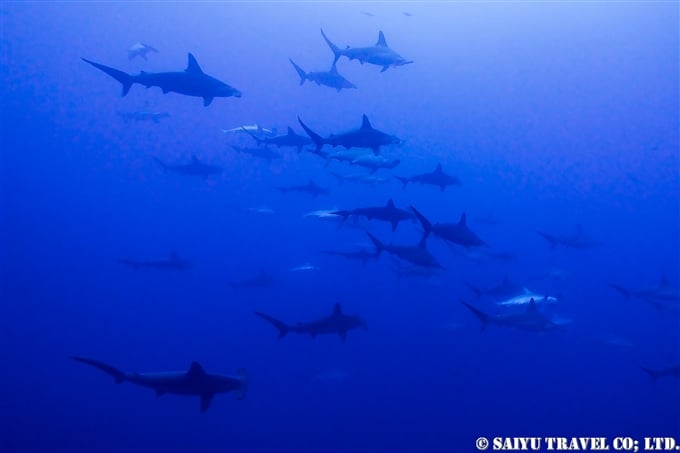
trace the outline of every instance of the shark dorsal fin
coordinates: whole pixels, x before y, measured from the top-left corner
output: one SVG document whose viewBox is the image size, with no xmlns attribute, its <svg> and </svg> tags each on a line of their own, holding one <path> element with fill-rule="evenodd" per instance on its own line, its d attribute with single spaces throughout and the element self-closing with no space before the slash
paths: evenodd
<svg viewBox="0 0 680 453">
<path fill-rule="evenodd" d="M 340 316 L 342 315 L 342 311 L 341 304 L 338 302 L 334 305 L 333 316 Z"/>
<path fill-rule="evenodd" d="M 198 362 L 194 361 L 191 364 L 187 374 L 191 376 L 204 376 L 206 373 L 202 367 Z"/>
<path fill-rule="evenodd" d="M 388 208 L 394 208 L 395 206 L 392 198 L 391 198 L 387 201 L 386 206 Z"/>
<path fill-rule="evenodd" d="M 659 284 L 660 287 L 665 287 L 670 285 L 670 283 L 666 275 L 660 277 Z"/>
<path fill-rule="evenodd" d="M 289 126 L 288 125 L 287 131 L 287 135 L 290 136 L 296 135 L 292 128 Z"/>
<path fill-rule="evenodd" d="M 377 40 L 376 46 L 387 47 L 388 47 L 383 31 L 379 31 L 378 42 Z"/>
<path fill-rule="evenodd" d="M 195 154 L 194 156 L 192 153 L 192 164 L 196 165 L 200 164 L 200 162 L 198 158 L 197 158 Z"/>
<path fill-rule="evenodd" d="M 366 129 L 373 129 L 368 118 L 366 114 L 363 114 L 362 121 L 361 129 L 363 130 Z"/>
<path fill-rule="evenodd" d="M 528 312 L 532 313 L 537 311 L 536 303 L 534 299 L 535 298 L 531 298 L 528 305 L 527 312 Z"/>
<path fill-rule="evenodd" d="M 198 74 L 203 74 L 203 71 L 202 71 L 193 54 L 189 53 L 188 56 L 188 64 L 186 70 L 185 68 L 185 72 L 189 73 Z"/>
<path fill-rule="evenodd" d="M 466 226 L 466 214 L 467 213 L 463 212 L 460 218 L 459 223 L 460 226 Z"/>
<path fill-rule="evenodd" d="M 442 164 L 440 163 L 438 163 L 437 166 L 434 171 L 436 173 L 443 173 Z"/>
</svg>

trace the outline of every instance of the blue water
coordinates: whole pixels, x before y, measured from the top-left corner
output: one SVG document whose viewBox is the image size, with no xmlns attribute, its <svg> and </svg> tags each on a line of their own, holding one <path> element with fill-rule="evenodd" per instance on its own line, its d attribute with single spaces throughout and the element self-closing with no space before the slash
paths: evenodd
<svg viewBox="0 0 680 453">
<path fill-rule="evenodd" d="M 389 452 L 473 451 L 478 436 L 680 436 L 680 380 L 669 377 L 653 382 L 638 365 L 659 369 L 680 362 L 680 323 L 677 312 L 661 312 L 637 297 L 626 301 L 608 283 L 640 288 L 654 286 L 663 275 L 676 287 L 679 283 L 678 2 L 464 3 L 163 3 L 3 2 L 1 9 L 2 133 L 0 171 L 0 364 L 0 450 L 18 452 Z M 432 279 L 397 279 L 387 255 L 364 265 L 319 253 L 371 245 L 363 230 L 302 217 L 312 210 L 384 205 L 389 197 L 402 209 L 412 204 L 433 220 L 455 222 L 465 210 L 469 226 L 495 250 L 515 253 L 517 262 L 473 261 L 439 239 L 428 239 L 428 248 L 447 269 Z M 388 177 L 428 172 L 439 163 L 463 182 L 458 189 L 410 185 L 404 191 L 396 180 L 374 187 L 337 182 L 328 170 L 346 174 L 360 171 L 341 162 L 328 165 L 307 151 L 282 150 L 286 158 L 270 164 L 232 151 L 228 144 L 255 145 L 246 135 L 225 135 L 220 130 L 256 123 L 282 131 L 289 125 L 301 134 L 297 116 L 323 135 L 357 127 L 364 112 L 376 128 L 399 136 L 405 143 L 383 149 L 383 155 L 402 159 L 398 168 L 376 173 Z M 460 298 L 494 313 L 493 303 L 476 300 L 465 281 L 488 288 L 500 282 L 505 274 L 535 291 L 560 296 L 554 311 L 574 322 L 555 332 L 533 333 L 490 326 L 483 332 Z M 111 378 L 68 357 L 91 357 L 130 372 L 185 370 L 195 359 L 210 373 L 230 374 L 247 367 L 251 384 L 245 400 L 218 394 L 207 412 L 200 415 L 198 397 L 164 396 L 130 384 L 115 385 Z M 206 108 L 200 99 L 136 85 L 122 98 L 118 82 L 81 61 L 81 56 L 128 72 L 183 70 L 191 51 L 205 72 L 243 91 L 242 98 L 217 98 Z M 342 58 L 337 69 L 359 89 L 341 91 L 300 82 L 288 57 L 308 71 L 328 70 L 333 55 L 319 33 L 321 27 L 340 47 L 372 45 L 382 29 L 390 46 L 414 64 L 386 70 Z M 329 315 L 335 303 L 366 320 L 369 329 L 349 332 L 348 337 L 292 335 L 278 341 L 275 329 L 252 314 L 258 310 L 292 323 Z M 152 157 L 175 163 L 189 162 L 193 154 L 225 171 L 207 180 L 163 172 Z M 600 245 L 588 250 L 552 249 L 535 230 L 569 234 L 578 225 Z M 392 234 L 389 224 L 373 221 L 366 228 L 386 243 L 417 244 L 423 231 L 416 223 L 405 222 Z M 127 268 L 119 259 L 164 260 L 174 251 L 194 265 L 186 272 Z M 274 190 L 275 185 L 304 184 L 311 178 L 332 192 L 317 198 Z M 277 278 L 273 287 L 233 290 L 228 283 L 254 277 L 262 268 Z M 144 110 L 169 112 L 159 123 L 124 121 L 117 113 Z M 147 60 L 127 58 L 126 49 L 139 40 L 160 49 Z M 490 212 L 502 222 L 496 226 L 474 221 Z M 319 270 L 292 272 L 288 269 L 310 262 Z M 551 268 L 565 272 L 562 280 L 544 276 Z M 273 215 L 251 211 L 266 206 Z"/>
</svg>

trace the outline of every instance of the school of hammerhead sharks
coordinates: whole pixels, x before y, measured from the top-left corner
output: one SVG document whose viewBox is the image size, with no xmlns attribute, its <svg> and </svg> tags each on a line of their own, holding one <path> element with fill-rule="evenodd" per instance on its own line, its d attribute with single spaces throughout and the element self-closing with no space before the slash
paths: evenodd
<svg viewBox="0 0 680 453">
<path fill-rule="evenodd" d="M 297 134 L 290 126 L 283 135 L 257 125 L 243 126 L 222 132 L 226 134 L 246 134 L 255 140 L 257 147 L 233 147 L 238 151 L 266 161 L 283 157 L 271 147 L 301 150 L 310 145 L 309 151 L 327 161 L 336 160 L 367 168 L 367 173 L 347 175 L 331 173 L 341 181 L 350 181 L 372 185 L 389 180 L 375 174 L 379 169 L 393 169 L 400 163 L 398 159 L 387 159 L 381 153 L 381 148 L 403 142 L 396 136 L 376 129 L 364 114 L 359 128 L 322 137 L 298 116 L 297 121 L 306 135 Z M 432 222 L 414 206 L 404 209 L 396 207 L 391 199 L 385 205 L 343 210 L 316 211 L 311 215 L 341 223 L 350 217 L 388 222 L 394 232 L 402 221 L 417 219 L 424 233 L 416 245 L 385 243 L 366 230 L 374 250 L 346 251 L 326 251 L 322 253 L 365 262 L 386 253 L 392 255 L 398 276 L 428 277 L 444 268 L 426 247 L 427 239 L 433 236 L 466 250 L 489 247 L 468 225 L 465 212 L 457 222 Z M 116 383 L 128 382 L 153 389 L 159 396 L 167 393 L 198 396 L 201 402 L 200 411 L 205 413 L 217 393 L 235 392 L 239 399 L 244 398 L 248 387 L 247 370 L 239 369 L 235 375 L 208 374 L 198 362 L 193 362 L 187 372 L 127 373 L 100 361 L 74 356 L 74 360 L 94 367 L 112 376 Z M 558 302 L 558 297 L 534 292 L 509 280 L 507 275 L 500 284 L 487 289 L 467 284 L 477 297 L 488 298 L 507 311 L 492 315 L 465 301 L 460 302 L 480 321 L 482 330 L 490 325 L 534 332 L 541 332 L 563 328 L 568 322 L 538 307 Z M 203 99 L 204 106 L 209 106 L 215 98 L 242 97 L 239 90 L 203 72 L 193 54 L 189 53 L 187 67 L 183 71 L 130 74 L 84 58 L 85 62 L 112 77 L 122 84 L 122 96 L 126 95 L 134 84 L 160 88 L 164 94 L 171 92 Z M 321 31 L 321 35 L 334 54 L 333 63 L 328 71 L 306 72 L 291 59 L 290 63 L 300 78 L 301 85 L 308 81 L 340 91 L 357 87 L 338 72 L 336 64 L 341 57 L 381 67 L 381 71 L 414 63 L 389 47 L 382 30 L 373 46 L 339 48 Z M 350 330 L 367 328 L 360 316 L 345 314 L 337 302 L 330 315 L 312 321 L 289 324 L 262 312 L 254 313 L 277 329 L 280 339 L 291 333 L 315 336 L 327 334 L 338 335 L 344 342 Z M 678 313 L 680 306 L 679 290 L 663 277 L 658 284 L 649 288 L 631 289 L 611 282 L 611 287 L 626 298 L 639 298 L 659 310 Z M 461 182 L 456 176 L 447 174 L 439 163 L 433 171 L 408 177 L 396 176 L 405 189 L 409 183 L 430 185 L 443 191 L 450 186 L 460 186 Z M 578 227 L 574 233 L 560 235 L 537 231 L 553 248 L 558 246 L 576 249 L 592 248 L 599 245 Z M 191 163 L 170 164 L 155 158 L 161 169 L 185 175 L 207 178 L 222 171 L 220 167 L 209 165 L 192 156 Z M 145 261 L 125 259 L 122 263 L 136 269 L 143 268 L 178 270 L 189 268 L 191 264 L 174 253 L 168 259 Z M 310 180 L 307 184 L 277 187 L 282 192 L 301 192 L 315 197 L 329 191 Z M 120 114 L 125 121 L 158 121 L 170 115 L 159 112 L 128 112 Z M 663 368 L 639 367 L 654 380 L 665 376 L 680 377 L 680 364 Z M 232 283 L 233 287 L 265 287 L 271 284 L 273 278 L 262 271 L 252 279 Z M 159 51 L 149 45 L 137 43 L 128 50 L 128 57 L 146 59 L 149 54 Z M 486 252 L 492 259 L 509 260 L 514 258 L 501 252 Z"/>
</svg>

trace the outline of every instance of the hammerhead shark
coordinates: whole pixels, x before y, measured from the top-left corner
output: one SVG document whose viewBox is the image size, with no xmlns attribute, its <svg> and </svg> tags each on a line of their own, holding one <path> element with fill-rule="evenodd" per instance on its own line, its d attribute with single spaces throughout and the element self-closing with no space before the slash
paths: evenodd
<svg viewBox="0 0 680 453">
<path fill-rule="evenodd" d="M 432 224 L 423 214 L 418 211 L 415 207 L 411 206 L 411 209 L 420 222 L 424 230 L 424 234 L 427 238 L 431 233 L 448 242 L 466 247 L 471 247 L 488 246 L 485 242 L 480 239 L 474 232 L 467 227 L 466 222 L 466 214 L 462 213 L 460 220 L 456 223 L 436 223 Z"/>
<path fill-rule="evenodd" d="M 176 252 L 172 252 L 169 258 L 170 259 L 145 261 L 125 259 L 120 260 L 120 263 L 131 267 L 137 270 L 141 268 L 146 268 L 162 270 L 172 270 L 183 271 L 191 268 L 191 264 L 189 261 L 181 259 Z"/>
<path fill-rule="evenodd" d="M 669 377 L 680 378 L 680 364 L 671 366 L 661 369 L 653 369 L 641 366 L 638 367 L 649 375 L 652 380 L 656 381 L 660 378 L 665 377 Z"/>
<path fill-rule="evenodd" d="M 519 312 L 513 312 L 492 316 L 484 312 L 462 300 L 461 303 L 471 311 L 479 320 L 481 324 L 481 330 L 484 331 L 488 324 L 494 324 L 500 327 L 505 327 L 534 332 L 542 332 L 557 329 L 570 321 L 553 319 L 538 310 L 534 299 L 531 299 L 526 310 Z"/>
<path fill-rule="evenodd" d="M 396 144 L 400 144 L 401 140 L 395 136 L 387 134 L 372 127 L 368 117 L 364 114 L 362 117 L 362 122 L 361 127 L 347 132 L 336 134 L 332 134 L 326 138 L 321 137 L 305 125 L 298 115 L 298 121 L 302 127 L 309 136 L 316 146 L 318 152 L 326 143 L 334 147 L 341 146 L 347 149 L 352 148 L 364 148 L 371 149 L 376 155 L 379 154 L 381 146 Z"/>
<path fill-rule="evenodd" d="M 208 410 L 215 394 L 235 391 L 238 399 L 245 398 L 248 386 L 247 370 L 239 369 L 236 376 L 219 375 L 206 373 L 200 364 L 196 361 L 192 362 L 188 371 L 145 373 L 126 373 L 114 367 L 99 361 L 81 357 L 73 356 L 72 360 L 92 366 L 113 377 L 116 383 L 128 382 L 155 390 L 158 397 L 167 393 L 199 396 L 201 400 L 200 412 L 203 413 Z"/>
<path fill-rule="evenodd" d="M 380 255 L 384 251 L 412 264 L 422 267 L 444 269 L 433 255 L 429 251 L 426 247 L 426 237 L 422 238 L 418 245 L 413 246 L 409 246 L 389 244 L 385 244 L 380 241 L 370 233 L 366 233 L 373 243 L 376 249 L 376 255 Z"/>
<path fill-rule="evenodd" d="M 334 64 L 342 56 L 346 57 L 350 60 L 358 60 L 361 64 L 368 63 L 382 67 L 381 72 L 385 71 L 389 68 L 413 63 L 413 60 L 407 60 L 388 46 L 383 32 L 379 30 L 379 35 L 376 44 L 372 46 L 352 48 L 348 46 L 344 49 L 341 49 L 328 39 L 322 29 L 321 32 L 322 36 L 334 54 Z"/>
<path fill-rule="evenodd" d="M 332 214 L 341 216 L 345 219 L 350 216 L 360 217 L 364 217 L 369 220 L 375 219 L 391 223 L 393 232 L 397 229 L 399 222 L 412 219 L 413 215 L 408 211 L 395 207 L 393 200 L 390 198 L 385 205 L 352 209 L 350 210 L 341 210 L 332 212 Z"/>
<path fill-rule="evenodd" d="M 156 53 L 160 52 L 152 46 L 139 42 L 137 42 L 131 46 L 128 50 L 128 59 L 131 60 L 138 56 L 144 59 L 144 60 L 148 60 L 147 55 L 151 52 Z"/>
<path fill-rule="evenodd" d="M 232 149 L 238 152 L 243 154 L 247 154 L 251 156 L 265 160 L 270 161 L 277 159 L 281 159 L 283 156 L 279 153 L 273 150 L 266 146 L 264 147 L 249 148 L 247 147 L 241 147 L 234 145 L 230 145 Z"/>
<path fill-rule="evenodd" d="M 553 249 L 558 246 L 562 246 L 566 248 L 579 249 L 586 249 L 593 248 L 599 245 L 599 243 L 585 235 L 580 224 L 576 226 L 576 232 L 569 234 L 559 235 L 547 233 L 541 231 L 537 231 L 537 234 L 542 237 L 547 241 L 548 241 Z"/>
<path fill-rule="evenodd" d="M 191 163 L 185 164 L 170 165 L 165 163 L 156 157 L 153 158 L 161 167 L 165 171 L 171 171 L 181 175 L 192 176 L 199 176 L 205 178 L 207 178 L 212 175 L 220 174 L 222 171 L 222 167 L 202 163 L 195 155 L 192 155 Z"/>
<path fill-rule="evenodd" d="M 310 145 L 312 143 L 310 138 L 297 134 L 292 128 L 288 127 L 286 134 L 282 135 L 267 137 L 259 137 L 250 131 L 245 129 L 244 132 L 248 133 L 256 142 L 259 145 L 265 144 L 266 145 L 273 145 L 279 147 L 292 147 L 297 148 L 298 152 L 300 152 L 304 146 Z"/>
<path fill-rule="evenodd" d="M 142 71 L 139 75 L 131 75 L 117 69 L 110 67 L 82 58 L 86 62 L 117 80 L 122 84 L 122 96 L 126 95 L 134 83 L 141 84 L 148 88 L 155 86 L 161 88 L 163 93 L 174 92 L 185 95 L 203 98 L 204 106 L 208 106 L 215 97 L 241 97 L 240 91 L 217 79 L 204 73 L 193 55 L 189 52 L 187 68 L 183 71 L 151 73 Z"/>
<path fill-rule="evenodd" d="M 336 89 L 338 93 L 343 89 L 353 89 L 358 88 L 338 73 L 335 61 L 332 65 L 329 71 L 313 72 L 306 72 L 291 59 L 289 60 L 300 77 L 300 85 L 303 85 L 305 81 L 315 82 L 317 85 L 321 85 Z"/>
<path fill-rule="evenodd" d="M 248 288 L 265 288 L 273 286 L 275 281 L 273 277 L 265 272 L 262 268 L 259 273 L 253 278 L 248 279 L 240 281 L 231 282 L 230 285 L 233 289 Z"/>
<path fill-rule="evenodd" d="M 494 300 L 500 300 L 512 297 L 517 294 L 521 293 L 524 289 L 522 285 L 512 282 L 506 273 L 502 281 L 502 282 L 492 287 L 485 289 L 475 286 L 467 281 L 463 282 L 476 294 L 477 300 L 483 295 L 487 296 Z"/>
<path fill-rule="evenodd" d="M 274 187 L 284 194 L 288 192 L 294 192 L 305 193 L 310 195 L 314 198 L 320 195 L 329 194 L 329 190 L 318 185 L 311 179 L 307 184 L 299 185 L 284 186 L 280 186 Z"/>
<path fill-rule="evenodd" d="M 364 249 L 361 249 L 357 251 L 334 251 L 330 250 L 322 251 L 320 252 L 327 255 L 335 256 L 339 256 L 349 260 L 356 260 L 360 261 L 365 265 L 369 259 L 376 259 L 377 255 Z"/>
<path fill-rule="evenodd" d="M 617 284 L 608 283 L 610 286 L 624 296 L 626 300 L 631 297 L 635 297 L 644 300 L 659 310 L 664 310 L 674 312 L 680 311 L 680 290 L 670 282 L 667 277 L 662 276 L 656 286 L 646 288 L 634 289 L 629 289 Z"/>
<path fill-rule="evenodd" d="M 269 322 L 277 328 L 279 332 L 278 338 L 283 338 L 289 333 L 309 334 L 314 339 L 317 335 L 328 334 L 338 334 L 343 341 L 346 340 L 347 332 L 354 329 L 360 328 L 367 329 L 367 325 L 360 317 L 353 315 L 345 315 L 342 310 L 340 303 L 336 303 L 332 314 L 315 321 L 300 323 L 293 325 L 289 325 L 275 318 L 260 312 L 255 312 L 256 315 Z"/>
<path fill-rule="evenodd" d="M 439 186 L 441 191 L 445 190 L 447 186 L 461 186 L 461 182 L 457 177 L 444 173 L 441 163 L 439 163 L 434 171 L 426 173 L 415 175 L 411 177 L 395 177 L 402 182 L 404 190 L 406 188 L 409 182 L 430 185 Z"/>
</svg>

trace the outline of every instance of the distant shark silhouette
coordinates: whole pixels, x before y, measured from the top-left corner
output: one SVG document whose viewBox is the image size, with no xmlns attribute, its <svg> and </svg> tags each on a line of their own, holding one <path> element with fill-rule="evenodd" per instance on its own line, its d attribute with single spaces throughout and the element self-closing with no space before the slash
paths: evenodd
<svg viewBox="0 0 680 453">
<path fill-rule="evenodd" d="M 364 217 L 370 220 L 380 220 L 390 223 L 394 232 L 397 229 L 399 222 L 407 220 L 413 219 L 413 215 L 408 211 L 395 207 L 393 200 L 390 198 L 385 205 L 381 206 L 368 207 L 351 209 L 352 210 L 340 210 L 332 212 L 332 214 L 340 215 L 345 219 L 349 216 Z"/>
<path fill-rule="evenodd" d="M 657 285 L 649 288 L 633 289 L 629 289 L 617 284 L 608 283 L 610 286 L 624 296 L 626 300 L 632 297 L 636 297 L 645 301 L 650 304 L 658 310 L 663 311 L 677 312 L 680 311 L 680 292 L 678 288 L 670 283 L 667 277 L 662 276 Z"/>
<path fill-rule="evenodd" d="M 131 60 L 136 57 L 140 57 L 144 59 L 144 60 L 148 60 L 147 55 L 152 52 L 157 54 L 159 51 L 153 47 L 149 45 L 139 42 L 137 42 L 131 46 L 128 50 L 128 59 Z"/>
<path fill-rule="evenodd" d="M 277 159 L 281 159 L 283 156 L 279 153 L 273 150 L 266 146 L 264 147 L 249 148 L 247 147 L 241 147 L 234 145 L 230 145 L 232 149 L 238 152 L 243 154 L 247 154 L 251 156 L 265 160 L 270 161 Z"/>
<path fill-rule="evenodd" d="M 313 72 L 306 72 L 291 59 L 289 60 L 300 77 L 300 85 L 303 85 L 305 81 L 315 82 L 317 85 L 321 85 L 336 89 L 337 93 L 344 89 L 353 89 L 358 88 L 338 73 L 337 68 L 335 63 L 333 63 L 329 71 Z"/>
<path fill-rule="evenodd" d="M 294 192 L 305 193 L 310 195 L 314 198 L 320 195 L 324 195 L 329 193 L 329 190 L 318 185 L 311 179 L 307 184 L 300 185 L 284 186 L 276 186 L 275 188 L 285 194 L 288 192 Z"/>
<path fill-rule="evenodd" d="M 480 239 L 474 232 L 467 227 L 466 220 L 466 213 L 462 214 L 459 221 L 455 223 L 436 223 L 432 224 L 423 214 L 418 211 L 415 207 L 411 206 L 411 209 L 420 222 L 424 230 L 424 236 L 427 237 L 432 234 L 448 242 L 466 247 L 471 247 L 488 246 L 485 242 Z"/>
<path fill-rule="evenodd" d="M 334 54 L 334 64 L 340 57 L 344 56 L 351 60 L 358 60 L 361 64 L 368 63 L 382 67 L 381 72 L 385 71 L 391 67 L 401 66 L 413 63 L 413 60 L 407 60 L 388 46 L 383 32 L 379 30 L 379 35 L 376 44 L 372 46 L 352 48 L 348 46 L 344 49 L 341 49 L 328 39 L 322 29 L 321 31 L 322 36 Z"/>
<path fill-rule="evenodd" d="M 553 319 L 538 310 L 535 301 L 531 299 L 526 310 L 518 313 L 514 312 L 492 316 L 484 312 L 462 300 L 461 303 L 473 313 L 479 320 L 481 324 L 481 331 L 485 330 L 486 326 L 490 324 L 494 324 L 500 327 L 505 327 L 534 332 L 542 332 L 557 329 L 570 321 Z"/>
<path fill-rule="evenodd" d="M 411 177 L 400 177 L 398 176 L 395 178 L 402 182 L 404 190 L 407 187 L 408 183 L 417 183 L 425 185 L 430 185 L 439 186 L 441 191 L 445 190 L 447 186 L 461 186 L 460 180 L 454 176 L 448 175 L 443 171 L 441 163 L 439 163 L 434 171 L 426 173 L 415 175 Z"/>
<path fill-rule="evenodd" d="M 259 273 L 253 278 L 240 281 L 231 282 L 230 285 L 233 289 L 250 288 L 267 288 L 273 286 L 275 281 L 273 277 L 265 272 L 262 268 Z"/>
<path fill-rule="evenodd" d="M 172 252 L 168 260 L 157 260 L 145 261 L 125 259 L 121 259 L 120 263 L 131 267 L 137 270 L 141 268 L 146 268 L 164 270 L 174 270 L 181 271 L 189 269 L 193 266 L 189 261 L 181 259 L 177 253 Z"/>
<path fill-rule="evenodd" d="M 362 117 L 362 122 L 361 127 L 344 133 L 332 134 L 328 137 L 324 138 L 317 134 L 304 124 L 298 115 L 299 123 L 315 144 L 318 152 L 326 144 L 330 145 L 334 147 L 341 146 L 347 149 L 352 148 L 364 148 L 371 149 L 377 155 L 380 151 L 380 147 L 392 144 L 400 144 L 401 140 L 395 136 L 387 134 L 372 127 L 368 117 L 364 114 Z"/>
<path fill-rule="evenodd" d="M 265 144 L 277 146 L 278 148 L 283 147 L 292 147 L 297 148 L 298 152 L 300 152 L 304 146 L 310 145 L 312 142 L 310 138 L 297 134 L 292 128 L 288 127 L 287 129 L 287 133 L 283 135 L 267 137 L 259 137 L 250 131 L 245 129 L 244 132 L 248 133 L 256 142 L 259 145 Z"/>
<path fill-rule="evenodd" d="M 478 299 L 483 295 L 487 296 L 494 300 L 499 300 L 509 298 L 523 291 L 524 287 L 511 281 L 506 273 L 502 282 L 495 286 L 485 289 L 477 287 L 466 281 L 465 284 L 474 292 Z"/>
<path fill-rule="evenodd" d="M 118 112 L 118 115 L 122 118 L 127 122 L 132 121 L 152 121 L 155 123 L 159 123 L 161 118 L 166 118 L 170 117 L 170 113 L 165 112 L 134 111 L 136 112 Z"/>
<path fill-rule="evenodd" d="M 342 340 L 346 340 L 347 332 L 359 328 L 367 329 L 367 325 L 360 317 L 351 315 L 345 315 L 342 311 L 341 305 L 336 303 L 332 314 L 315 321 L 300 323 L 293 325 L 289 325 L 279 320 L 261 312 L 255 312 L 256 315 L 274 325 L 279 330 L 279 338 L 283 338 L 289 333 L 310 334 L 314 339 L 317 335 L 328 334 L 338 334 Z"/>
<path fill-rule="evenodd" d="M 112 77 L 123 85 L 122 96 L 126 95 L 134 83 L 141 84 L 148 88 L 155 86 L 161 88 L 163 93 L 174 92 L 185 95 L 204 98 L 204 106 L 208 106 L 215 97 L 241 97 L 240 91 L 219 80 L 204 73 L 193 55 L 189 52 L 187 68 L 183 71 L 152 73 L 143 71 L 137 75 L 131 75 L 119 70 L 82 58 L 84 61 Z"/>
<path fill-rule="evenodd" d="M 218 166 L 210 165 L 202 163 L 195 155 L 192 155 L 192 161 L 188 164 L 169 165 L 154 156 L 154 159 L 161 167 L 165 172 L 170 171 L 187 176 L 199 176 L 205 178 L 207 178 L 212 175 L 216 175 L 222 173 L 222 168 Z"/>
<path fill-rule="evenodd" d="M 600 244 L 583 233 L 581 225 L 580 224 L 576 226 L 576 230 L 573 234 L 558 235 L 546 233 L 541 231 L 537 231 L 538 236 L 539 235 L 549 242 L 552 248 L 556 248 L 558 246 L 562 246 L 566 248 L 579 249 L 587 249 L 594 248 Z"/>
<path fill-rule="evenodd" d="M 183 372 L 137 373 L 125 373 L 105 363 L 86 358 L 74 356 L 72 360 L 92 366 L 113 377 L 116 383 L 127 382 L 154 389 L 158 397 L 167 393 L 199 396 L 201 400 L 201 407 L 200 412 L 204 413 L 209 408 L 215 394 L 236 391 L 238 400 L 245 398 L 248 386 L 247 373 L 245 369 L 239 369 L 236 376 L 215 375 L 206 373 L 198 362 L 193 361 L 188 371 Z"/>
<path fill-rule="evenodd" d="M 661 369 L 653 369 L 641 366 L 638 367 L 649 375 L 652 380 L 656 381 L 661 378 L 664 377 L 680 378 L 680 364 Z"/>
<path fill-rule="evenodd" d="M 384 251 L 412 264 L 423 267 L 443 269 L 441 265 L 433 255 L 429 251 L 426 247 L 426 237 L 422 238 L 418 245 L 413 246 L 409 246 L 389 244 L 385 244 L 380 241 L 370 233 L 366 232 L 376 248 L 377 255 Z"/>
</svg>

